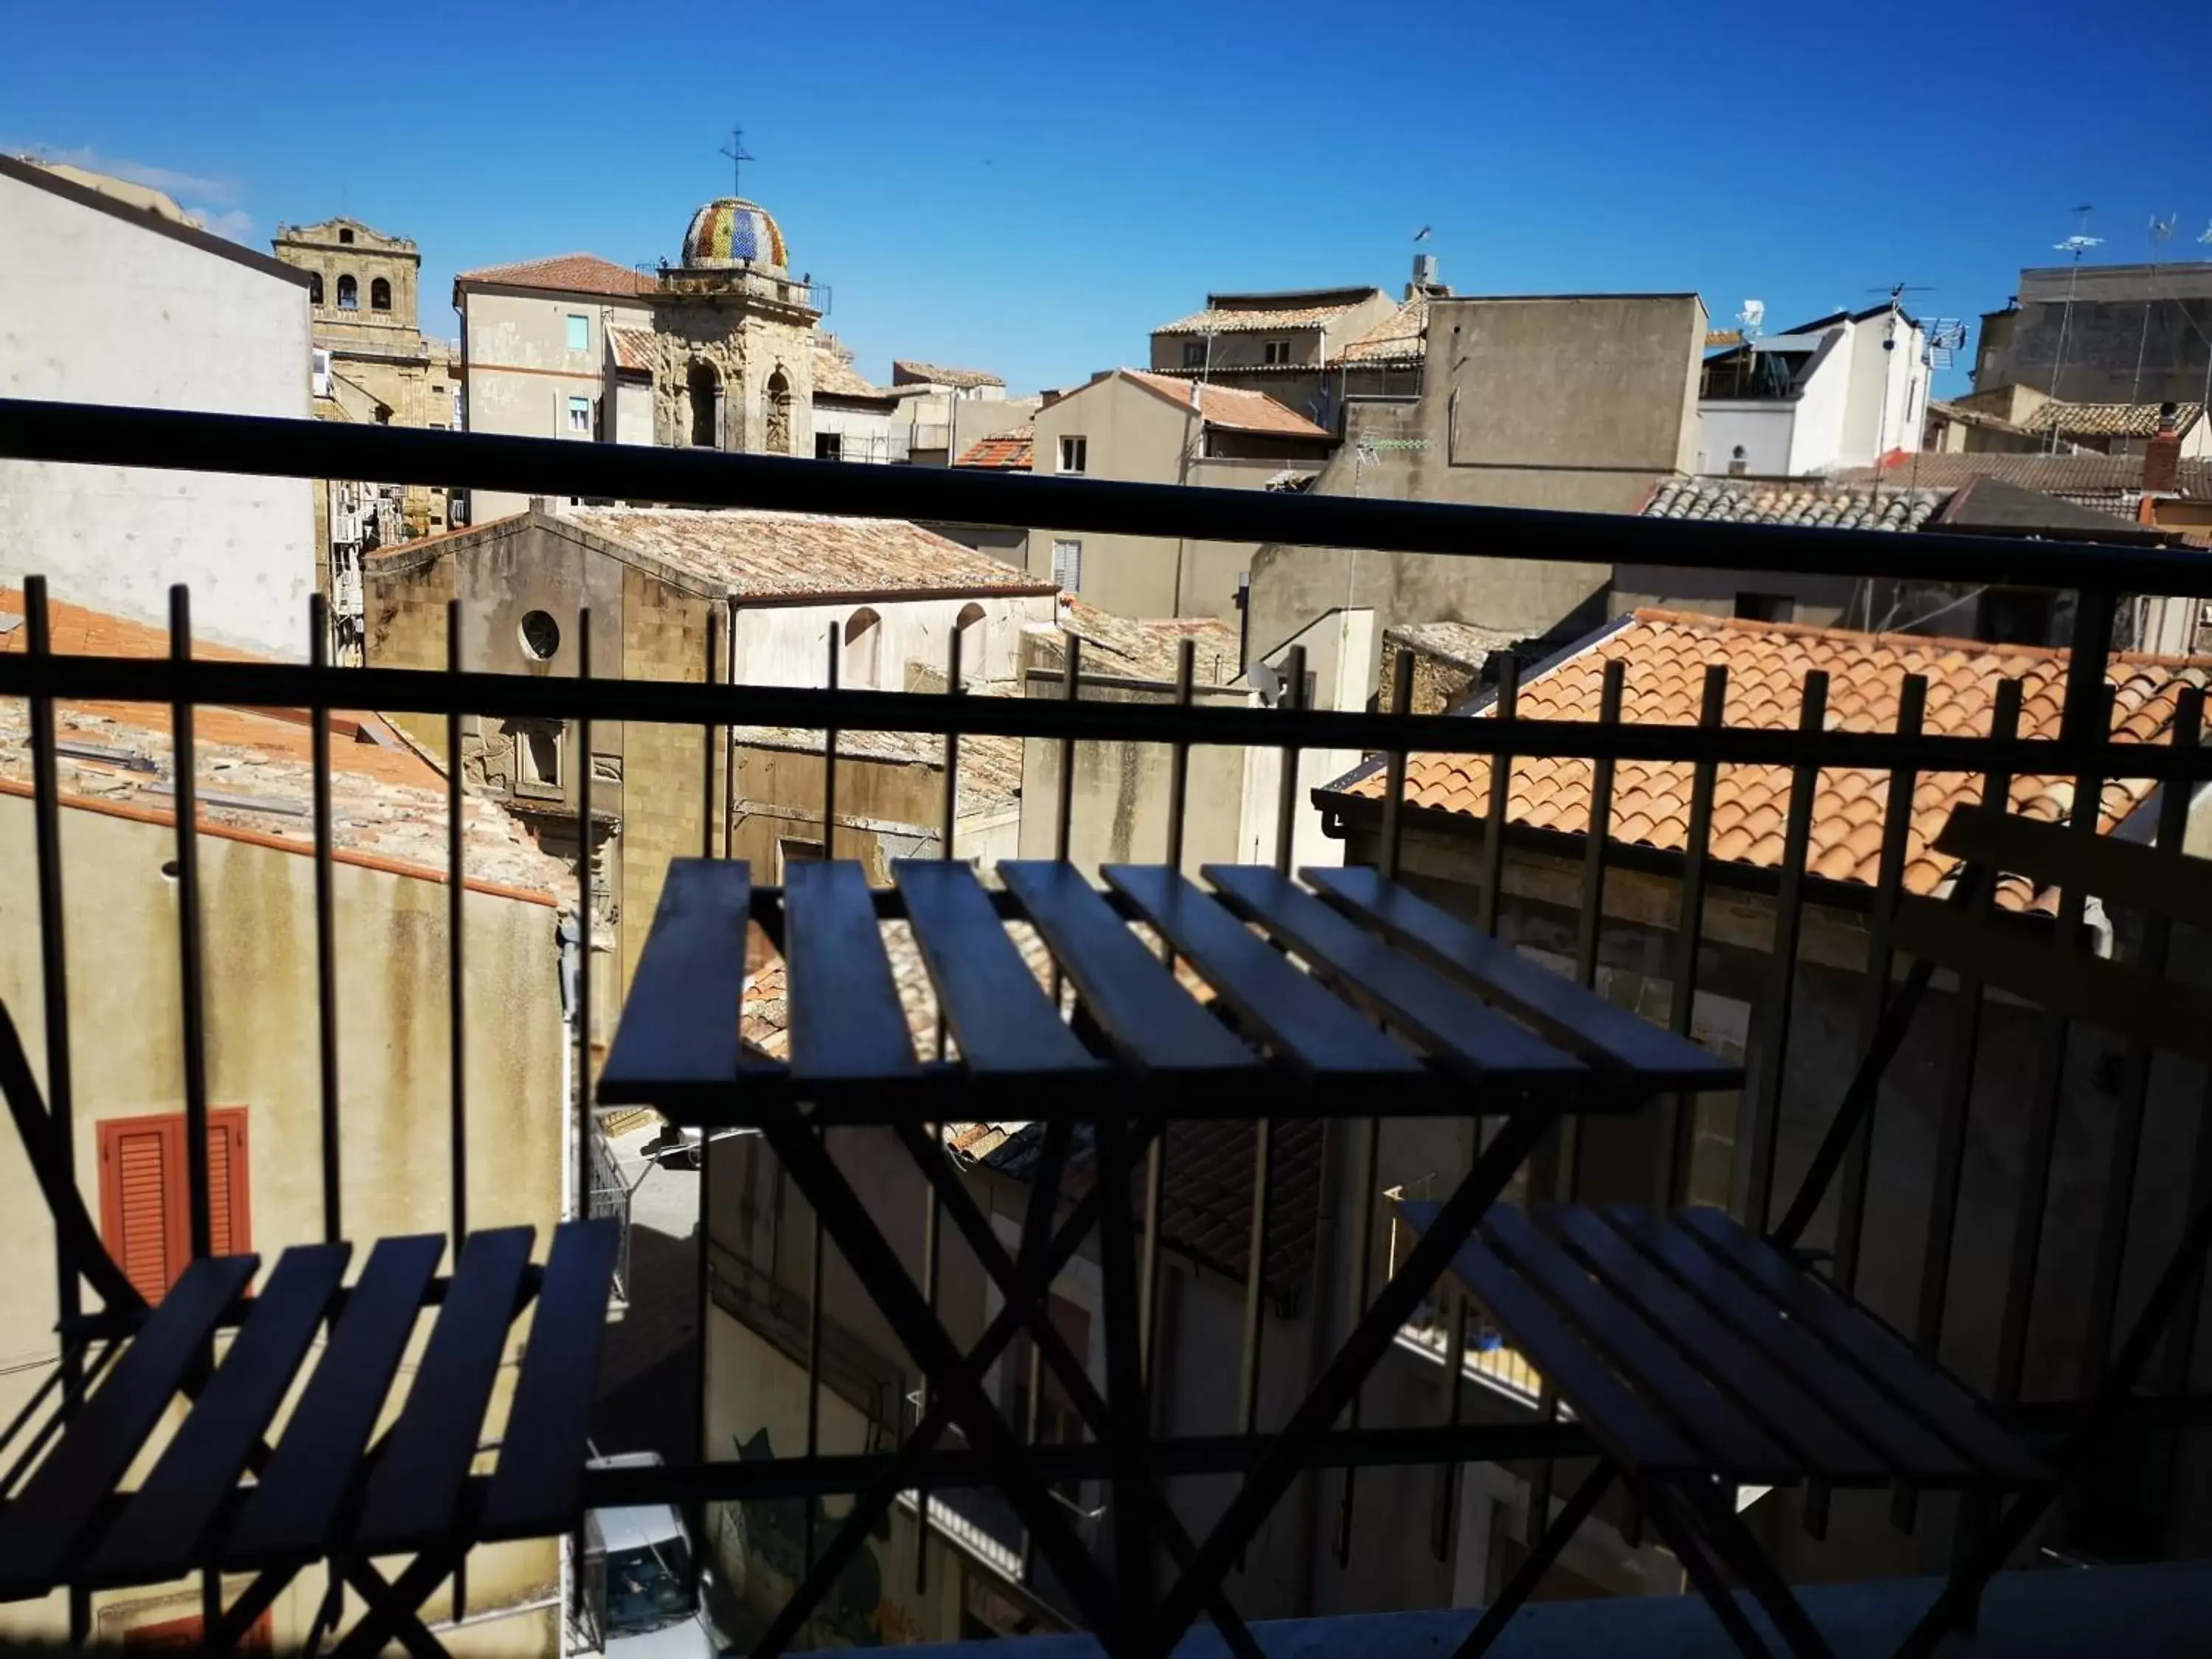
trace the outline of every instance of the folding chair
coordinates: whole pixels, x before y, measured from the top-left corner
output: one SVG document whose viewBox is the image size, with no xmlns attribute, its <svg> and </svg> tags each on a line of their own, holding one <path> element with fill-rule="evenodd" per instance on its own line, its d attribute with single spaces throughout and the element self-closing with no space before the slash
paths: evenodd
<svg viewBox="0 0 2212 1659">
<path fill-rule="evenodd" d="M 81 1407 L 48 1419 L 10 1471 L 0 1516 L 0 1599 L 167 1582 L 201 1571 L 210 1589 L 204 1645 L 216 1652 L 236 1645 L 302 1568 L 328 1559 L 367 1605 L 335 1652 L 374 1652 L 393 1639 L 420 1655 L 442 1652 L 417 1610 L 477 1543 L 564 1534 L 580 1522 L 585 1440 L 619 1237 L 610 1220 L 562 1223 L 543 1269 L 530 1264 L 531 1227 L 495 1228 L 467 1236 L 449 1279 L 435 1277 L 447 1240 L 436 1233 L 380 1240 L 350 1287 L 343 1283 L 353 1246 L 339 1242 L 288 1249 L 252 1295 L 258 1255 L 194 1260 L 152 1308 L 106 1250 L 61 1155 L 58 1135 L 6 1007 L 0 1004 L 0 1086 L 56 1228 L 59 1248 L 107 1304 L 87 1332 L 64 1331 L 65 1344 L 106 1339 Z M 536 1311 L 492 1475 L 471 1474 L 512 1322 L 534 1302 Z M 371 1444 L 421 1313 L 438 1312 L 395 1421 Z M 140 1486 L 121 1486 L 179 1395 L 191 1405 Z M 215 1589 L 223 1572 L 258 1575 L 227 1609 Z M 386 1581 L 369 1557 L 413 1555 L 397 1579 Z M 297 1384 L 296 1401 L 273 1448 L 264 1435 Z M 220 1360 L 210 1363 L 218 1331 L 235 1328 Z M 314 1339 L 328 1322 L 319 1364 Z"/>
<path fill-rule="evenodd" d="M 1766 1654 L 1765 1640 L 1732 1593 L 1730 1577 L 1751 1594 L 1792 1654 L 1825 1655 L 1829 1649 L 1737 1516 L 1735 1490 L 1753 1485 L 1958 1492 L 1978 1507 L 2011 1501 L 1961 1555 L 1942 1592 L 1899 1651 L 1924 1656 L 1953 1629 L 1970 1626 L 1982 1587 L 2025 1540 L 2068 1475 L 2082 1468 L 2130 1394 L 2174 1313 L 2193 1299 L 2212 1237 L 2212 1191 L 2199 1179 L 2181 1239 L 2100 1379 L 2087 1415 L 2045 1462 L 1931 1358 L 1932 1328 L 1911 1343 L 1834 1288 L 1792 1248 L 1872 1109 L 1881 1078 L 1939 966 L 1975 989 L 1990 986 L 2156 1048 L 2212 1065 L 2212 996 L 2163 977 L 2166 939 L 2175 921 L 2212 927 L 2212 864 L 2180 857 L 2179 828 L 2152 848 L 1977 807 L 1954 813 L 1935 847 L 1966 862 L 1949 900 L 1901 899 L 1893 938 L 1915 964 L 1890 1004 L 1791 1210 L 1769 1239 L 1758 1238 L 1717 1210 L 1693 1206 L 1664 1217 L 1635 1206 L 1539 1206 L 1527 1214 L 1495 1210 L 1454 1261 L 1455 1273 L 1589 1430 L 1606 1461 L 1567 1502 L 1458 1653 L 1468 1659 L 1493 1642 L 1616 1478 L 1625 1483 L 1741 1652 Z M 2001 873 L 2098 896 L 2150 918 L 2148 963 L 2105 961 L 1991 917 L 1987 898 Z M 1930 1246 L 1948 1252 L 1951 1209 L 1939 1206 Z M 1434 1206 L 1407 1203 L 1404 1212 L 1417 1229 L 1429 1224 Z M 2022 1202 L 2038 1218 L 2045 1195 L 2038 1183 Z M 2049 1166 L 2030 1149 L 2031 1181 L 2042 1182 Z"/>
</svg>

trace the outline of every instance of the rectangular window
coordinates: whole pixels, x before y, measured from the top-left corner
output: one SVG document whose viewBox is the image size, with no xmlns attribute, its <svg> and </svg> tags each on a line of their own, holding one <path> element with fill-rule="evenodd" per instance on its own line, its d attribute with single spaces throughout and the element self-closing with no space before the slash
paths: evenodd
<svg viewBox="0 0 2212 1659">
<path fill-rule="evenodd" d="M 1076 539 L 1055 539 L 1053 544 L 1053 577 L 1057 586 L 1066 592 L 1079 592 L 1081 584 L 1082 543 Z"/>
<path fill-rule="evenodd" d="M 184 1115 L 180 1113 L 101 1121 L 98 1127 L 102 1239 L 132 1284 L 150 1302 L 158 1302 L 191 1258 L 191 1202 Z M 216 1255 L 241 1254 L 251 1249 L 246 1112 L 245 1108 L 211 1109 L 208 1115 L 210 1243 Z"/>
<path fill-rule="evenodd" d="M 815 435 L 815 459 L 822 460 L 842 460 L 842 434 L 836 432 L 820 432 Z"/>
<path fill-rule="evenodd" d="M 563 784 L 563 729 L 558 724 L 517 726 L 514 734 L 514 783 L 517 793 L 538 796 L 559 796 Z"/>
<path fill-rule="evenodd" d="M 1082 474 L 1087 471 L 1087 438 L 1083 436 L 1063 436 L 1060 439 L 1059 471 L 1063 473 Z"/>
<path fill-rule="evenodd" d="M 778 881 L 782 881 L 787 870 L 793 863 L 821 860 L 823 857 L 823 843 L 820 841 L 793 837 L 780 837 L 777 843 Z"/>
<path fill-rule="evenodd" d="M 1187 341 L 1183 347 L 1183 363 L 1186 368 L 1204 368 L 1206 359 L 1206 345 L 1205 341 Z"/>
<path fill-rule="evenodd" d="M 584 397 L 571 397 L 567 399 L 568 429 L 570 433 L 588 435 L 592 429 L 591 398 Z"/>
<path fill-rule="evenodd" d="M 1263 343 L 1263 362 L 1268 365 L 1289 364 L 1291 361 L 1291 343 L 1287 340 L 1269 340 Z"/>
<path fill-rule="evenodd" d="M 569 313 L 566 319 L 566 343 L 568 350 L 581 352 L 589 350 L 589 318 L 586 314 Z"/>
<path fill-rule="evenodd" d="M 1789 623 L 1794 619 L 1795 602 L 1790 596 L 1767 592 L 1740 592 L 1735 595 L 1734 615 L 1736 618 L 1770 623 Z"/>
</svg>

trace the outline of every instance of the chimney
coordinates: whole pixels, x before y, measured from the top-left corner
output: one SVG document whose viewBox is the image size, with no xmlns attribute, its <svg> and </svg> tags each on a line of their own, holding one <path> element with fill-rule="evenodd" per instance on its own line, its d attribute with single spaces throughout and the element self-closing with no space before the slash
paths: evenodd
<svg viewBox="0 0 2212 1659">
<path fill-rule="evenodd" d="M 2158 428 L 2145 447 L 2141 489 L 2146 495 L 2171 494 L 2176 488 L 2178 479 L 2180 440 L 2177 427 L 2177 405 L 2170 401 L 2160 404 Z"/>
</svg>

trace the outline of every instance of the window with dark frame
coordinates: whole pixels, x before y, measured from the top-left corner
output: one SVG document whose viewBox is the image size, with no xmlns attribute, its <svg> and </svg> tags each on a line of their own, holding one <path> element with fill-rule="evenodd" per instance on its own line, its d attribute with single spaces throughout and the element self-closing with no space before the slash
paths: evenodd
<svg viewBox="0 0 2212 1659">
<path fill-rule="evenodd" d="M 370 304 L 373 311 L 389 313 L 392 308 L 392 291 L 389 281 L 382 276 L 372 280 L 370 294 Z"/>
<path fill-rule="evenodd" d="M 1202 340 L 1187 341 L 1183 346 L 1183 363 L 1186 368 L 1203 368 L 1206 361 L 1206 343 Z"/>
<path fill-rule="evenodd" d="M 1291 343 L 1285 338 L 1266 341 L 1263 346 L 1263 362 L 1267 365 L 1288 365 L 1291 361 Z"/>
<path fill-rule="evenodd" d="M 1080 435 L 1063 435 L 1059 441 L 1059 471 L 1063 473 L 1080 474 L 1087 471 L 1087 437 Z"/>
<path fill-rule="evenodd" d="M 842 460 L 842 434 L 836 432 L 817 432 L 815 439 L 815 459 L 821 460 Z"/>
<path fill-rule="evenodd" d="M 337 307 L 343 310 L 358 310 L 358 287 L 356 278 L 349 274 L 340 275 L 337 286 Z"/>
</svg>

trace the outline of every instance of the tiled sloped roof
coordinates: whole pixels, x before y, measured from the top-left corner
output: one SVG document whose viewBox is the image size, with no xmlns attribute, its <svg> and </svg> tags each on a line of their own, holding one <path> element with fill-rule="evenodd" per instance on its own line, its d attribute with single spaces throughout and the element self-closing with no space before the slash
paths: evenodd
<svg viewBox="0 0 2212 1659">
<path fill-rule="evenodd" d="M 1966 405 L 1940 399 L 1931 399 L 1928 405 L 1929 417 L 1978 428 L 2018 434 L 2028 433 L 2028 428 L 1986 411 Z"/>
<path fill-rule="evenodd" d="M 1977 477 L 1988 477 L 2093 506 L 2112 506 L 2140 494 L 2143 460 L 2140 455 L 1999 453 L 1896 453 L 1884 458 L 1879 465 L 1845 469 L 1836 475 L 1838 483 L 1867 483 L 1878 477 L 1886 483 L 1929 489 L 1955 489 Z M 2185 459 L 2179 464 L 2178 492 L 2191 498 L 2212 497 L 2212 460 Z"/>
<path fill-rule="evenodd" d="M 381 715 L 339 710 L 331 715 L 332 838 L 338 859 L 404 875 L 441 880 L 446 869 L 447 782 Z M 204 834 L 268 842 L 303 854 L 313 853 L 313 726 L 307 711 L 210 706 L 196 710 L 193 726 L 200 818 Z M 63 702 L 57 708 L 57 738 L 73 750 L 58 758 L 64 804 L 174 823 L 173 742 L 168 708 L 136 702 Z M 574 884 L 564 864 L 545 854 L 517 819 L 489 799 L 468 794 L 464 805 L 464 857 L 470 884 L 557 902 L 572 901 Z M 143 658 L 167 655 L 165 629 L 57 603 L 49 606 L 57 653 Z M 27 714 L 21 700 L 0 700 L 0 793 L 28 793 L 31 776 Z M 0 653 L 25 652 L 28 643 L 20 592 L 0 588 Z M 194 655 L 216 660 L 256 661 L 252 653 L 203 644 Z"/>
<path fill-rule="evenodd" d="M 617 368 L 624 371 L 650 373 L 653 370 L 657 358 L 653 334 L 650 329 L 611 326 L 606 331 Z"/>
<path fill-rule="evenodd" d="M 739 599 L 795 599 L 817 595 L 953 592 L 1035 594 L 1055 591 L 1048 581 L 907 522 L 737 509 L 579 507 L 565 509 L 561 517 L 598 536 L 714 580 Z"/>
<path fill-rule="evenodd" d="M 962 738 L 958 747 L 959 811 L 962 817 L 992 813 L 1013 805 L 1020 798 L 1024 744 L 1019 738 L 971 733 Z M 944 739 L 939 735 L 917 732 L 848 731 L 838 734 L 838 756 L 927 766 L 942 775 Z M 732 730 L 732 741 L 738 745 L 818 754 L 823 750 L 823 734 L 820 729 L 739 726 Z M 988 695 L 999 688 L 975 687 L 969 695 Z M 929 828 L 935 829 L 936 813 L 933 808 Z M 1010 694 L 1014 689 L 1009 683 L 1002 690 Z"/>
<path fill-rule="evenodd" d="M 1923 527 L 1948 498 L 1948 489 L 1838 485 L 1815 480 L 1778 481 L 1705 477 L 1663 480 L 1641 511 L 1647 517 L 1911 532 Z"/>
<path fill-rule="evenodd" d="M 942 365 L 915 360 L 894 360 L 894 380 L 911 384 L 927 383 L 963 389 L 1006 385 L 1002 378 L 988 371 Z"/>
<path fill-rule="evenodd" d="M 623 296 L 642 295 L 656 291 L 656 278 L 587 252 L 573 252 L 537 259 L 471 270 L 458 273 L 456 282 Z"/>
<path fill-rule="evenodd" d="M 1376 362 L 1416 361 L 1424 357 L 1430 297 L 1425 291 L 1417 291 L 1401 304 L 1397 311 L 1345 346 L 1337 361 L 1346 362 Z"/>
<path fill-rule="evenodd" d="M 1323 303 L 1271 308 L 1212 307 L 1154 328 L 1153 334 L 1261 331 L 1323 326 L 1381 291 L 1375 289 L 1347 297 Z"/>
<path fill-rule="evenodd" d="M 2062 434 L 2149 438 L 2159 430 L 2160 404 L 2085 404 L 2053 402 L 2040 405 L 2024 424 L 2027 429 L 2046 434 L 2055 429 Z M 2185 434 L 2203 414 L 2203 404 L 2191 403 L 2178 405 L 2175 418 L 2176 430 Z"/>
<path fill-rule="evenodd" d="M 1076 635 L 1084 641 L 1081 667 L 1084 673 L 1173 683 L 1177 673 L 1180 641 L 1187 637 L 1194 641 L 1194 676 L 1195 684 L 1227 684 L 1242 672 L 1237 629 L 1216 618 L 1132 619 L 1112 615 L 1075 596 L 1062 594 L 1056 625 L 1032 624 L 1024 631 L 1040 643 L 1036 665 L 1050 669 L 1062 662 L 1060 642 L 1064 635 Z"/>
<path fill-rule="evenodd" d="M 1830 674 L 1827 729 L 1861 732 L 1894 730 L 1902 681 L 1912 673 L 1929 677 L 1925 729 L 1936 734 L 1988 735 L 1997 683 L 2016 678 L 2023 684 L 2022 738 L 2056 738 L 2069 653 L 2064 650 L 1719 619 L 1647 610 L 1521 689 L 1521 714 L 1537 720 L 1595 720 L 1606 664 L 1625 663 L 1623 720 L 1635 725 L 1695 725 L 1705 665 L 1718 663 L 1730 671 L 1724 722 L 1731 728 L 1795 729 L 1805 672 L 1818 668 Z M 1835 768 L 1820 773 L 1808 855 L 1808 870 L 1831 881 L 1875 884 L 1882 834 L 1887 773 Z M 1782 864 L 1790 776 L 1784 768 L 1733 765 L 1718 769 L 1711 823 L 1711 856 L 1772 869 Z M 1689 765 L 1623 760 L 1617 764 L 1610 835 L 1618 841 L 1669 852 L 1686 848 L 1692 779 Z M 2180 690 L 2212 683 L 2212 660 L 2115 654 L 2107 672 L 2115 690 L 2114 732 L 2125 741 L 2165 742 Z M 1540 757 L 1514 764 L 1510 823 L 1579 836 L 1589 830 L 1591 763 Z M 1956 807 L 1979 801 L 1978 776 L 1934 773 L 1917 780 L 1905 853 L 1905 888 L 1916 895 L 1936 892 L 1954 872 L 1929 846 Z M 1486 809 L 1490 764 L 1483 757 L 1420 754 L 1408 759 L 1407 800 L 1418 807 L 1479 819 Z M 2011 786 L 2012 809 L 2045 821 L 2064 821 L 2073 809 L 2071 780 L 2027 775 Z M 2100 828 L 2109 832 L 2149 795 L 2150 781 L 2134 778 L 2106 786 Z M 1385 780 L 1372 763 L 1328 787 L 1350 797 L 1379 799 Z M 2045 905 L 2022 881 L 2008 880 L 1998 891 L 2000 907 L 2018 911 Z"/>
<path fill-rule="evenodd" d="M 1206 426 L 1224 429 L 1328 440 L 1334 434 L 1270 396 L 1253 390 L 1196 383 L 1169 375 L 1133 369 L 1121 371 L 1131 380 L 1180 405 L 1188 408 L 1194 396 L 1200 417 Z"/>
<path fill-rule="evenodd" d="M 1024 427 L 982 439 L 969 447 L 955 460 L 954 465 L 1004 470 L 1031 470 L 1033 466 L 1034 428 Z"/>
<path fill-rule="evenodd" d="M 1471 671 L 1480 672 L 1493 653 L 1509 649 L 1528 636 L 1525 630 L 1506 630 L 1452 621 L 1394 624 L 1385 629 L 1384 640 L 1407 647 L 1418 653 L 1438 658 Z"/>
<path fill-rule="evenodd" d="M 882 398 L 890 395 L 857 373 L 846 349 L 827 335 L 817 334 L 814 373 L 815 395 L 861 398 Z"/>
</svg>

